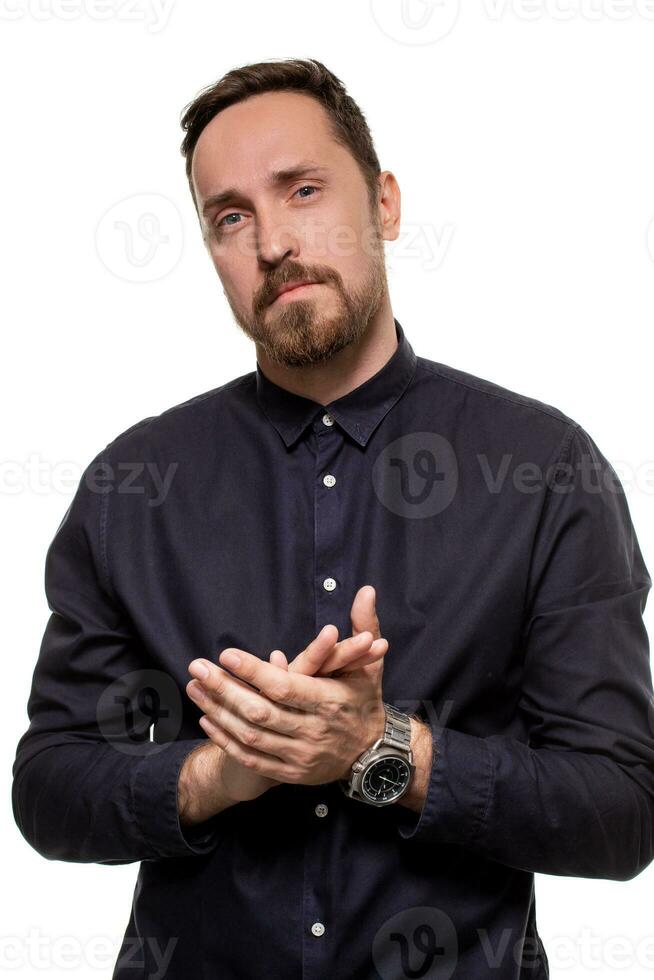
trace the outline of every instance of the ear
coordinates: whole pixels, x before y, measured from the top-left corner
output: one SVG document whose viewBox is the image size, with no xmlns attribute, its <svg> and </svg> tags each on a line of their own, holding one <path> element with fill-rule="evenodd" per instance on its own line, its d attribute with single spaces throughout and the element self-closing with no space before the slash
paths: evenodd
<svg viewBox="0 0 654 980">
<path fill-rule="evenodd" d="M 395 240 L 399 237 L 401 216 L 401 194 L 398 182 L 391 171 L 383 171 L 378 178 L 380 185 L 380 196 L 378 206 L 379 217 L 383 239 L 389 241 Z"/>
</svg>

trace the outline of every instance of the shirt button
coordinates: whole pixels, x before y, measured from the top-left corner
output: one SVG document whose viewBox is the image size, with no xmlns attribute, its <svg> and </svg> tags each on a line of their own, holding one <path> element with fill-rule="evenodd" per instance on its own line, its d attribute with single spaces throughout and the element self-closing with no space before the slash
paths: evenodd
<svg viewBox="0 0 654 980">
<path fill-rule="evenodd" d="M 315 922 L 311 927 L 311 931 L 315 936 L 319 936 L 323 935 L 325 931 L 325 927 L 323 923 L 319 922 Z"/>
<path fill-rule="evenodd" d="M 328 808 L 325 804 L 321 803 L 315 806 L 315 812 L 318 817 L 325 817 L 328 812 Z"/>
<path fill-rule="evenodd" d="M 325 486 L 330 487 L 334 486 L 336 479 L 332 474 L 328 474 L 323 477 L 323 482 Z"/>
<path fill-rule="evenodd" d="M 336 581 L 332 578 L 326 578 L 323 583 L 323 586 L 326 591 L 333 591 L 336 587 Z"/>
<path fill-rule="evenodd" d="M 331 426 L 334 424 L 334 420 L 332 416 L 328 413 L 325 413 L 322 417 L 322 422 L 327 426 Z"/>
</svg>

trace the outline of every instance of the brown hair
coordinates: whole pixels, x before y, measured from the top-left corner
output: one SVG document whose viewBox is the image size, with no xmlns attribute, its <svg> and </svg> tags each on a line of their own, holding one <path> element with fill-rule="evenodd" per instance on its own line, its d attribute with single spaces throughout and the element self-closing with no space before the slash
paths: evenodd
<svg viewBox="0 0 654 980">
<path fill-rule="evenodd" d="M 220 111 L 251 96 L 272 91 L 299 91 L 316 99 L 324 108 L 329 116 L 331 133 L 336 142 L 350 151 L 360 168 L 367 186 L 371 209 L 374 214 L 378 199 L 380 166 L 370 131 L 362 111 L 346 91 L 341 81 L 318 60 L 285 59 L 250 64 L 230 71 L 219 80 L 203 89 L 183 110 L 181 125 L 186 134 L 181 145 L 181 151 L 186 160 L 186 172 L 192 196 L 197 210 L 191 175 L 193 152 L 203 129 Z"/>
</svg>

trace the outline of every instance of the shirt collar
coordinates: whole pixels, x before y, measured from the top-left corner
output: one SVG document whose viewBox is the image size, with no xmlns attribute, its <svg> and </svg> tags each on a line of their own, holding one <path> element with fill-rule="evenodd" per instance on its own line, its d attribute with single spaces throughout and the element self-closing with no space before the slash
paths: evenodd
<svg viewBox="0 0 654 980">
<path fill-rule="evenodd" d="M 417 358 L 398 320 L 394 318 L 398 346 L 390 358 L 377 373 L 353 390 L 324 406 L 317 402 L 289 391 L 273 382 L 264 374 L 258 362 L 256 368 L 256 394 L 261 407 L 288 447 L 298 438 L 319 411 L 327 411 L 346 432 L 363 447 L 375 429 L 406 389 L 415 372 Z"/>
</svg>

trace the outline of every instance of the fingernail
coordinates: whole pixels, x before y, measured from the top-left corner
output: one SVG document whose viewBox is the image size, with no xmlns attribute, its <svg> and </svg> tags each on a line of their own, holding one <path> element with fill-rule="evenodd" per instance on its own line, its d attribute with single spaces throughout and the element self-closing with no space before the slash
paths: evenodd
<svg viewBox="0 0 654 980">
<path fill-rule="evenodd" d="M 219 659 L 221 664 L 228 667 L 237 668 L 241 663 L 241 659 L 234 651 L 223 651 L 221 654 Z"/>
<path fill-rule="evenodd" d="M 197 660 L 192 662 L 189 666 L 189 671 L 193 673 L 196 676 L 203 678 L 209 677 L 209 668 L 205 661 Z"/>
</svg>

